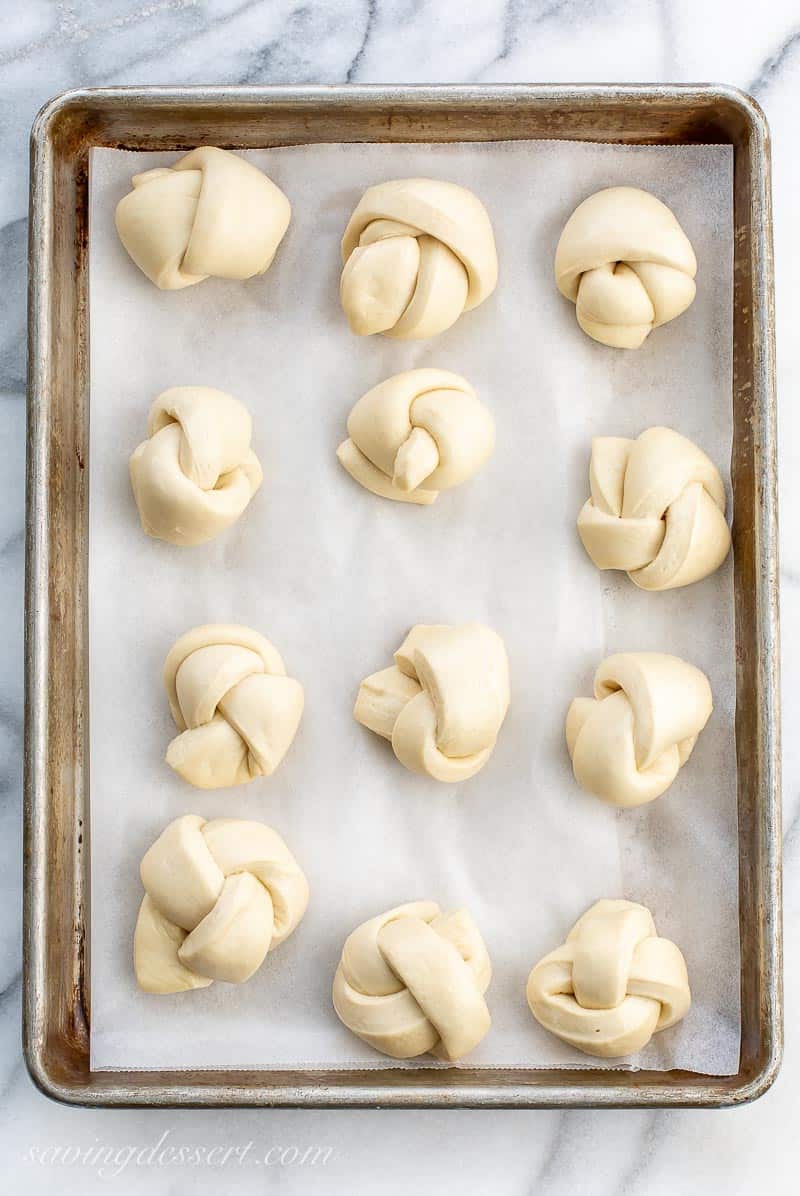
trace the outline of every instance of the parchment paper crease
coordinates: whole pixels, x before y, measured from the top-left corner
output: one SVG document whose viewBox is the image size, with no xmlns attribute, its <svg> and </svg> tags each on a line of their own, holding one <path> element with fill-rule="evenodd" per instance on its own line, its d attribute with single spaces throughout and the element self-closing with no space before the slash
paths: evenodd
<svg viewBox="0 0 800 1196">
<path fill-rule="evenodd" d="M 730 147 L 640 148 L 521 142 L 465 145 L 325 145 L 257 152 L 250 155 L 290 195 L 292 226 L 268 274 L 245 283 L 211 280 L 182 292 L 161 293 L 130 263 L 113 230 L 114 209 L 134 174 L 176 156 L 95 149 L 91 162 L 91 1051 L 93 1068 L 394 1066 L 349 1035 L 333 1015 L 329 990 L 343 940 L 360 921 L 402 901 L 424 898 L 471 909 L 486 939 L 494 966 L 491 1032 L 466 1063 L 499 1066 L 587 1065 L 588 1060 L 543 1032 L 527 1011 L 524 981 L 533 962 L 560 943 L 578 915 L 601 895 L 641 899 L 686 955 L 695 1000 L 689 1017 L 630 1062 L 642 1066 L 729 1073 L 737 1067 L 739 1025 L 732 575 L 730 563 L 701 585 L 663 594 L 642 593 L 621 575 L 596 572 L 580 547 L 574 521 L 587 493 L 591 436 L 628 435 L 663 422 L 696 440 L 728 475 L 731 437 L 732 163 Z M 280 830 L 309 876 L 313 899 L 303 924 L 249 983 L 160 998 L 138 992 L 130 959 L 142 853 L 170 819 L 184 812 L 260 818 Z M 339 240 L 351 211 L 367 184 L 413 174 L 449 179 L 474 188 L 491 213 L 497 240 L 501 277 L 496 295 L 441 336 L 423 344 L 352 336 L 338 303 Z M 163 659 L 176 636 L 199 622 L 231 620 L 248 624 L 271 637 L 306 692 L 306 710 L 297 739 L 276 776 L 230 791 L 196 792 L 171 772 L 162 759 L 174 731 L 160 677 Z M 386 664 L 412 623 L 485 620 L 505 637 L 512 668 L 512 706 L 489 766 L 459 789 L 406 773 L 386 745 L 354 722 L 350 711 L 360 679 Z M 651 189 L 672 207 L 695 247 L 699 264 L 697 300 L 689 311 L 630 354 L 599 346 L 582 334 L 551 276 L 559 229 L 579 201 L 601 186 L 626 183 Z M 574 694 L 589 694 L 594 667 L 610 652 L 633 649 L 671 651 L 701 666 L 711 678 L 716 710 L 689 763 L 665 797 L 622 814 L 577 789 L 562 736 L 565 711 Z M 141 532 L 128 482 L 127 457 L 144 435 L 148 405 L 163 388 L 192 382 L 222 388 L 250 407 L 266 484 L 237 526 L 207 546 L 184 550 L 150 540 Z M 370 386 L 400 370 L 426 364 L 464 373 L 494 413 L 498 431 L 496 455 L 474 480 L 425 509 L 382 501 L 356 486 L 334 458 L 351 404 Z"/>
</svg>

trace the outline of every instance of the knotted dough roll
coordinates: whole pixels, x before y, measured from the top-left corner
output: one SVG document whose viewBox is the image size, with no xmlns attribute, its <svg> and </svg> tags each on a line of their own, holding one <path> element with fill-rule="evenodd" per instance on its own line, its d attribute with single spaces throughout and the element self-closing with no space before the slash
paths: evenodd
<svg viewBox="0 0 800 1196">
<path fill-rule="evenodd" d="M 594 673 L 594 698 L 574 698 L 566 717 L 566 737 L 576 779 L 583 788 L 619 807 L 633 807 L 653 800 L 667 790 L 689 757 L 712 712 L 712 693 L 704 672 L 674 656 L 644 652 L 613 655 L 605 660 Z"/>
<path fill-rule="evenodd" d="M 395 664 L 366 678 L 361 684 L 354 709 L 355 720 L 390 741 L 397 759 L 409 770 L 446 782 L 461 782 L 476 774 L 489 760 L 510 702 L 509 668 L 505 645 L 497 633 L 477 622 L 459 626 L 419 625 L 413 627 L 394 656 Z"/>
<path fill-rule="evenodd" d="M 484 205 L 472 192 L 456 184 L 430 179 L 405 179 L 383 182 L 367 189 L 350 218 L 341 245 L 343 268 L 340 286 L 341 301 L 352 331 L 360 336 L 382 332 L 398 339 L 421 339 L 434 336 L 454 324 L 463 311 L 475 308 L 494 291 L 497 280 L 497 257 L 492 227 Z"/>
<path fill-rule="evenodd" d="M 527 986 L 527 998 L 533 1016 L 545 1029 L 586 1054 L 607 1059 L 629 1055 L 643 1048 L 655 1033 L 679 1022 L 690 1009 L 691 997 L 686 966 L 681 950 L 669 940 L 658 937 L 652 915 L 644 906 L 625 900 L 600 899 L 575 923 L 564 944 L 544 957 L 531 971 Z"/>
<path fill-rule="evenodd" d="M 308 886 L 305 876 L 281 837 L 274 830 L 260 822 L 226 818 L 207 821 L 196 815 L 185 815 L 170 823 L 142 858 L 140 873 L 145 892 L 134 935 L 134 967 L 139 986 L 146 992 L 162 994 L 209 986 L 215 979 L 238 984 L 250 978 L 263 962 L 268 952 L 286 939 L 301 921 L 308 903 Z"/>
<path fill-rule="evenodd" d="M 576 525 L 587 553 L 599 569 L 624 569 L 636 585 L 647 590 L 663 590 L 688 585 L 713 573 L 726 558 L 732 541 L 725 517 L 725 490 L 720 474 L 709 458 L 692 442 L 668 428 L 654 426 L 635 439 L 601 437 L 593 439 L 590 472 L 591 496 L 581 511 Z"/>
<path fill-rule="evenodd" d="M 199 626 L 180 637 L 166 657 L 163 676 L 172 715 L 179 732 L 169 745 L 165 761 L 180 775 L 197 788 L 210 789 L 237 785 L 274 772 L 294 739 L 305 704 L 301 683 L 287 676 L 281 655 L 267 639 L 246 627 L 224 624 Z"/>
<path fill-rule="evenodd" d="M 347 938 L 333 984 L 333 1003 L 337 1014 L 346 1027 L 372 1047 L 394 1058 L 411 1058 L 429 1052 L 443 1060 L 455 1061 L 474 1048 L 488 1032 L 491 1020 L 484 996 L 491 979 L 491 963 L 483 940 L 470 915 L 463 910 L 443 914 L 434 902 L 419 901 L 400 906 L 362 924 Z"/>
<path fill-rule="evenodd" d="M 633 187 L 614 187 L 599 191 L 582 202 L 571 215 L 560 237 L 555 256 L 555 277 L 560 292 L 575 304 L 578 323 L 590 337 L 609 346 L 630 349 L 639 348 L 652 330 L 685 312 L 694 299 L 697 264 L 692 246 L 670 209 L 650 193 Z"/>
<path fill-rule="evenodd" d="M 363 395 L 352 408 L 347 423 L 349 438 L 338 447 L 337 456 L 344 468 L 365 488 L 382 497 L 419 504 L 432 504 L 440 491 L 454 487 L 472 476 L 492 453 L 495 441 L 494 420 L 465 379 L 447 371 L 432 369 L 415 369 L 390 377 Z"/>
<path fill-rule="evenodd" d="M 144 274 L 161 289 L 174 290 L 196 284 L 210 276 L 242 280 L 267 271 L 289 224 L 292 209 L 286 196 L 265 174 L 241 156 L 213 147 L 201 147 L 192 151 L 169 168 L 156 168 L 132 177 L 133 190 L 117 204 L 116 227 L 124 248 Z"/>
<path fill-rule="evenodd" d="M 134 450 L 129 465 L 131 482 L 143 529 L 148 535 L 178 545 L 198 545 L 215 537 L 238 519 L 264 480 L 260 463 L 250 446 L 252 427 L 251 415 L 241 403 L 224 392 L 209 387 L 171 387 L 156 398 L 148 414 L 147 439 Z"/>
</svg>

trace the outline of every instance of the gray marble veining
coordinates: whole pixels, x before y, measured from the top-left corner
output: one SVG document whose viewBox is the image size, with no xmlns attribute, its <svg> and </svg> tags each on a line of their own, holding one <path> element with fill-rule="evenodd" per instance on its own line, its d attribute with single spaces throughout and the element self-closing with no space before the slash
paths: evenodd
<svg viewBox="0 0 800 1196">
<path fill-rule="evenodd" d="M 381 1194 L 429 1189 L 449 1181 L 466 1193 L 537 1193 L 646 1194 L 706 1191 L 734 1196 L 762 1189 L 793 1194 L 800 1154 L 793 1114 L 800 1087 L 794 1021 L 800 1006 L 800 738 L 793 733 L 800 706 L 795 687 L 800 671 L 800 416 L 792 394 L 800 379 L 800 342 L 796 334 L 800 237 L 794 212 L 800 169 L 795 143 L 800 104 L 800 14 L 793 0 L 757 5 L 720 0 L 409 0 L 4 0 L 0 6 L 0 483 L 0 605 L 6 630 L 0 642 L 0 1067 L 0 1148 L 9 1191 L 90 1193 L 113 1181 L 122 1190 L 184 1191 L 189 1182 L 199 1190 L 348 1191 L 357 1183 Z M 733 83 L 755 94 L 765 109 L 773 132 L 781 455 L 782 587 L 785 755 L 784 759 L 787 1045 L 784 1069 L 773 1090 L 757 1104 L 737 1112 L 405 1113 L 84 1111 L 55 1106 L 35 1091 L 25 1072 L 19 1049 L 20 806 L 27 138 L 32 118 L 45 99 L 67 87 L 118 83 L 718 80 Z M 255 1144 L 242 1163 L 158 1166 L 154 1149 L 164 1134 L 166 1143 L 188 1148 Z M 300 1161 L 309 1145 L 323 1152 L 316 1161 Z M 51 1161 L 56 1147 L 70 1150 L 59 1163 Z"/>
</svg>

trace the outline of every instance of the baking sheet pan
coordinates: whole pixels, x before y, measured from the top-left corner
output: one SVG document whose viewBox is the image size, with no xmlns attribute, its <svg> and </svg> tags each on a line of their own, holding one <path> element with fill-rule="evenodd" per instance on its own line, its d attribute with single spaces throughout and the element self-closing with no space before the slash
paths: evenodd
<svg viewBox="0 0 800 1196">
<path fill-rule="evenodd" d="M 40 118 L 34 137 L 31 314 L 31 437 L 29 531 L 26 942 L 26 1050 L 30 1068 L 44 1088 L 64 1099 L 103 1103 L 502 1104 L 728 1103 L 749 1098 L 768 1084 L 777 1067 L 780 1048 L 779 926 L 775 538 L 768 150 L 763 120 L 752 102 L 725 88 L 476 88 L 472 89 L 218 89 L 85 93 L 57 101 Z M 574 1073 L 561 1068 L 436 1071 L 213 1073 L 91 1073 L 87 1057 L 85 786 L 86 612 L 86 154 L 91 145 L 176 149 L 199 142 L 251 146 L 349 140 L 436 141 L 551 136 L 629 142 L 728 141 L 734 144 L 735 261 L 732 479 L 735 509 L 740 875 L 740 928 L 743 952 L 741 1053 L 738 1075 L 717 1079 L 689 1072 L 603 1073 L 599 1068 Z"/>
</svg>

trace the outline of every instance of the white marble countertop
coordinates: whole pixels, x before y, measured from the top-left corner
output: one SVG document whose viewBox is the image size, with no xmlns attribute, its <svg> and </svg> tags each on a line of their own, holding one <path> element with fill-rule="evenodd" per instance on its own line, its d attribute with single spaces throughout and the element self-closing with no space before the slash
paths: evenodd
<svg viewBox="0 0 800 1196">
<path fill-rule="evenodd" d="M 794 126 L 800 112 L 800 28 L 797 2 L 778 0 L 761 5 L 724 0 L 360 0 L 5 0 L 0 31 L 0 449 L 0 608 L 7 618 L 0 677 L 0 1149 L 9 1191 L 88 1193 L 114 1181 L 118 1190 L 183 1191 L 190 1182 L 199 1190 L 350 1191 L 354 1184 L 371 1191 L 398 1193 L 451 1181 L 465 1193 L 663 1193 L 699 1191 L 736 1196 L 758 1190 L 794 1194 L 800 1146 L 793 1119 L 800 1083 L 793 1018 L 800 1012 L 800 836 L 797 831 L 800 748 L 794 738 L 794 682 L 800 667 L 800 546 L 800 421 L 791 392 L 800 370 L 800 341 L 791 331 L 797 312 L 795 269 L 800 273 L 800 242 L 794 211 L 800 174 Z M 786 982 L 786 1053 L 782 1073 L 772 1090 L 752 1107 L 722 1112 L 521 1112 L 89 1111 L 58 1106 L 38 1094 L 27 1077 L 20 1050 L 20 958 L 23 530 L 27 140 L 33 116 L 47 97 L 80 85 L 178 83 L 345 82 L 722 81 L 753 93 L 766 111 L 773 135 L 781 460 Z M 185 1148 L 185 1166 L 158 1166 L 150 1149 L 163 1140 Z M 189 1148 L 243 1147 L 254 1144 L 244 1164 L 219 1152 L 203 1165 Z M 71 1148 L 70 1162 L 52 1163 L 56 1147 Z M 265 1160 L 261 1170 L 250 1161 L 255 1151 Z"/>
</svg>

